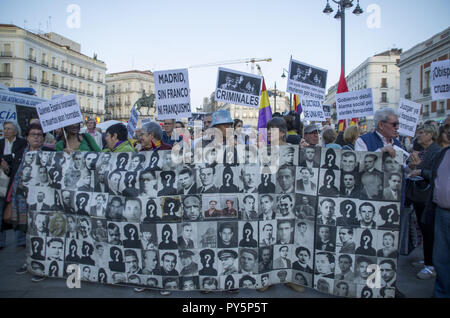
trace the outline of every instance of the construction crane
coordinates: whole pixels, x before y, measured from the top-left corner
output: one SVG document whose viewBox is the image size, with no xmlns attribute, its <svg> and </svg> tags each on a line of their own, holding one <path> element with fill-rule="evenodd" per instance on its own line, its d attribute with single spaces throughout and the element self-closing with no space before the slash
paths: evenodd
<svg viewBox="0 0 450 318">
<path fill-rule="evenodd" d="M 262 59 L 254 58 L 249 58 L 247 59 L 241 59 L 231 60 L 201 64 L 193 65 L 189 66 L 190 70 L 192 68 L 196 68 L 207 67 L 225 65 L 236 64 L 247 63 L 245 64 L 251 63 L 251 73 L 254 73 L 254 69 L 256 61 L 257 62 L 271 62 L 273 58 L 260 58 Z M 260 73 L 260 68 L 258 64 L 257 65 L 258 70 Z"/>
</svg>

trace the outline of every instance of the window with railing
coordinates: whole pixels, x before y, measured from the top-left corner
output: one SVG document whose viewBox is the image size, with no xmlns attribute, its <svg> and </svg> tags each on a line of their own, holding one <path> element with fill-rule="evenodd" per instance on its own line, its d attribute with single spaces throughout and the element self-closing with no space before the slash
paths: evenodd
<svg viewBox="0 0 450 318">
<path fill-rule="evenodd" d="M 381 81 L 381 88 L 387 88 L 387 78 L 382 78 Z"/>
<path fill-rule="evenodd" d="M 387 93 L 386 92 L 382 92 L 381 95 L 381 102 L 383 103 L 387 103 L 388 101 L 387 97 Z"/>
<path fill-rule="evenodd" d="M 13 56 L 11 48 L 11 44 L 7 43 L 5 44 L 4 45 L 3 50 L 1 52 L 1 56 L 4 57 L 11 57 Z"/>
<path fill-rule="evenodd" d="M 429 70 L 424 73 L 424 84 L 423 95 L 425 96 L 429 96 L 430 94 L 430 72 Z"/>
<path fill-rule="evenodd" d="M 439 103 L 439 108 L 437 110 L 437 114 L 440 115 L 446 114 L 445 113 L 444 102 L 442 101 L 440 102 Z"/>
<path fill-rule="evenodd" d="M 387 73 L 387 65 L 382 65 L 382 73 Z"/>
<path fill-rule="evenodd" d="M 5 78 L 12 78 L 13 76 L 12 72 L 11 71 L 11 67 L 10 63 L 3 63 L 2 68 L 0 73 L 0 77 Z"/>
</svg>

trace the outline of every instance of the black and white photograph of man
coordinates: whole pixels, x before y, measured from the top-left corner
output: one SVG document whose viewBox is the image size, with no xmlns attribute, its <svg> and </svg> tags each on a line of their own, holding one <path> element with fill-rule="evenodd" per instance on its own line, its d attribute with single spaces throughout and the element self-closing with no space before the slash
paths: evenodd
<svg viewBox="0 0 450 318">
<path fill-rule="evenodd" d="M 330 226 L 320 225 L 322 226 L 317 226 L 316 234 L 315 247 L 318 251 L 319 250 L 330 252 L 335 252 L 336 227 Z"/>
<path fill-rule="evenodd" d="M 44 237 L 48 235 L 48 233 L 49 215 L 44 213 L 33 213 L 34 217 L 34 226 L 31 227 L 30 234 L 33 235 Z"/>
<path fill-rule="evenodd" d="M 159 269 L 159 260 L 158 251 L 154 249 L 149 249 L 151 250 L 146 250 L 142 251 L 143 259 L 143 263 L 142 274 L 147 275 L 156 275 Z"/>
<path fill-rule="evenodd" d="M 273 269 L 273 246 L 267 246 L 263 247 L 259 247 L 259 260 L 258 267 L 259 273 L 262 273 L 270 271 Z"/>
<path fill-rule="evenodd" d="M 299 270 L 308 273 L 313 273 L 313 270 L 311 264 L 312 264 L 311 251 L 307 248 L 303 246 L 300 246 L 295 249 L 295 255 L 298 259 L 294 262 L 293 263 L 292 268 L 295 270 Z"/>
<path fill-rule="evenodd" d="M 354 254 L 355 252 L 356 246 L 354 240 L 354 234 L 355 228 L 348 226 L 341 226 L 343 227 L 338 227 L 338 236 L 339 240 L 337 240 L 337 251 L 340 253 Z"/>
<path fill-rule="evenodd" d="M 294 193 L 295 191 L 295 166 L 284 165 L 279 167 L 277 174 L 276 185 L 276 193 Z"/>
<path fill-rule="evenodd" d="M 178 262 L 178 257 L 177 259 L 176 251 L 160 251 L 161 257 L 160 263 L 161 265 L 158 275 L 167 276 L 178 276 L 179 272 L 176 270 L 176 266 Z"/>
<path fill-rule="evenodd" d="M 213 291 L 218 289 L 218 287 L 219 283 L 217 278 L 213 277 L 205 277 L 203 278 L 202 279 L 202 284 L 201 286 L 203 291 Z"/>
<path fill-rule="evenodd" d="M 323 70 L 310 66 L 306 64 L 301 64 L 291 61 L 290 70 L 290 79 L 295 81 L 325 89 L 327 76 L 327 71 Z"/>
<path fill-rule="evenodd" d="M 235 250 L 231 249 L 223 249 L 218 252 L 218 257 L 220 261 L 219 264 L 219 275 L 222 276 L 226 275 L 237 274 L 238 272 L 238 263 L 237 258 L 238 260 L 238 254 Z"/>
<path fill-rule="evenodd" d="M 259 228 L 260 226 L 259 235 L 259 246 L 261 247 L 274 245 L 276 242 L 276 229 L 277 225 L 276 220 L 272 220 L 274 221 L 260 222 L 259 223 Z"/>
<path fill-rule="evenodd" d="M 178 243 L 178 248 L 181 249 L 193 249 L 197 247 L 197 239 L 195 234 L 197 233 L 197 224 L 195 223 L 181 223 L 177 225 L 178 227 L 178 233 L 180 234 L 177 239 Z"/>
<path fill-rule="evenodd" d="M 195 180 L 196 175 L 196 171 L 188 166 L 184 166 L 180 171 L 178 174 L 178 194 L 187 195 L 197 194 L 197 188 Z"/>
<path fill-rule="evenodd" d="M 42 166 L 41 165 L 38 169 L 36 182 L 35 185 L 36 186 L 47 187 L 49 184 L 49 177 L 48 172 L 46 167 Z"/>
<path fill-rule="evenodd" d="M 372 272 L 368 271 L 367 272 L 368 266 L 373 264 L 375 265 L 377 264 L 376 259 L 375 257 L 361 256 L 356 255 L 355 276 L 354 283 L 358 284 L 359 285 L 366 285 L 367 283 L 368 278 L 371 273 Z"/>
<path fill-rule="evenodd" d="M 215 184 L 219 184 L 216 181 L 216 169 L 214 165 L 204 165 L 198 169 L 198 180 L 197 185 L 201 185 L 198 189 L 198 193 L 216 193 L 220 190 L 216 186 Z"/>
<path fill-rule="evenodd" d="M 358 177 L 356 173 L 352 172 L 347 172 L 341 171 L 341 178 L 340 195 L 344 197 L 354 198 L 358 198 L 360 197 L 360 193 L 359 184 L 357 183 Z"/>
<path fill-rule="evenodd" d="M 95 170 L 96 168 L 99 157 L 99 154 L 94 152 L 87 152 L 86 154 L 85 152 L 84 158 L 85 168 L 88 170 Z"/>
<path fill-rule="evenodd" d="M 147 197 L 156 198 L 157 196 L 157 180 L 155 171 L 153 171 L 148 169 L 140 172 L 139 177 L 139 185 L 140 195 L 147 196 Z"/>
<path fill-rule="evenodd" d="M 238 222 L 221 222 L 219 223 L 218 224 L 217 240 L 218 244 L 217 247 L 220 248 L 234 248 L 238 246 Z"/>
<path fill-rule="evenodd" d="M 240 179 L 242 183 L 242 187 L 239 192 L 246 193 L 256 193 L 258 192 L 258 188 L 260 181 L 260 175 L 259 171 L 258 166 L 254 165 L 242 165 L 240 172 Z"/>
<path fill-rule="evenodd" d="M 198 275 L 199 266 L 197 262 L 197 257 L 198 257 L 193 251 L 184 249 L 179 251 L 179 255 L 180 263 L 179 261 L 180 271 L 180 275 L 183 276 L 194 276 Z"/>
<path fill-rule="evenodd" d="M 339 194 L 340 171 L 338 170 L 326 169 L 321 169 L 320 172 L 320 176 L 319 180 L 320 182 L 319 195 L 324 196 L 338 196 Z"/>
<path fill-rule="evenodd" d="M 77 189 L 78 191 L 93 192 L 94 190 L 93 186 L 92 185 L 92 179 L 91 175 L 92 171 L 84 169 L 82 170 L 81 171 L 81 175 L 79 180 L 77 184 Z"/>
<path fill-rule="evenodd" d="M 360 193 L 360 199 L 365 200 L 383 200 L 383 182 L 382 175 L 374 172 L 363 172 L 360 178 L 362 186 Z"/>
<path fill-rule="evenodd" d="M 100 161 L 98 168 L 94 171 L 94 191 L 97 192 L 109 192 L 108 183 L 108 173 L 111 171 L 110 164 L 106 162 Z"/>
<path fill-rule="evenodd" d="M 50 205 L 44 202 L 46 202 L 51 203 L 49 198 L 46 199 L 46 192 L 47 192 L 45 188 L 42 188 L 36 192 L 36 199 L 35 203 L 31 204 L 29 207 L 31 211 L 35 211 L 39 212 L 44 211 L 50 211 L 51 209 Z"/>
<path fill-rule="evenodd" d="M 258 247 L 258 232 L 254 230 L 257 229 L 258 223 L 259 222 L 239 222 L 239 247 L 245 247 L 254 248 Z"/>
<path fill-rule="evenodd" d="M 391 288 L 396 287 L 396 273 L 397 265 L 395 260 L 389 259 L 380 259 L 378 264 L 380 269 L 381 279 L 382 279 L 381 284 L 383 287 L 387 288 Z"/>
<path fill-rule="evenodd" d="M 91 219 L 88 217 L 80 217 L 78 220 L 78 235 L 79 239 L 88 240 L 90 240 L 91 228 L 92 230 Z"/>
<path fill-rule="evenodd" d="M 219 68 L 218 81 L 218 88 L 226 90 L 248 94 L 258 96 L 260 92 L 261 83 L 261 79 L 248 76 L 244 75 L 240 73 L 233 73 L 220 69 Z"/>
<path fill-rule="evenodd" d="M 178 249 L 178 246 L 176 241 L 175 240 L 177 237 L 177 233 L 176 224 L 157 224 L 159 242 L 160 242 L 158 246 L 159 249 Z"/>
<path fill-rule="evenodd" d="M 193 277 L 181 277 L 180 280 L 180 286 L 183 291 L 193 291 L 198 289 L 199 287 L 199 277 L 195 276 Z"/>
<path fill-rule="evenodd" d="M 299 193 L 311 195 L 315 195 L 317 192 L 317 184 L 319 169 L 315 169 L 306 167 L 297 167 L 296 171 L 297 173 L 296 192 Z"/>
<path fill-rule="evenodd" d="M 107 194 L 101 193 L 94 193 L 91 199 L 90 212 L 91 213 L 89 213 L 91 217 L 105 218 L 106 214 L 106 212 Z"/>
<path fill-rule="evenodd" d="M 316 252 L 315 259 L 315 272 L 317 276 L 315 277 L 320 277 L 334 279 L 335 261 L 335 257 L 333 253 L 318 251 L 320 252 Z"/>
<path fill-rule="evenodd" d="M 97 267 L 105 269 L 108 268 L 108 260 L 109 258 L 106 253 L 107 253 L 107 249 L 108 245 L 104 243 L 95 243 L 95 251 L 94 256 L 95 262 Z"/>
<path fill-rule="evenodd" d="M 143 223 L 145 224 L 140 224 L 140 228 L 141 236 L 140 241 L 142 245 L 142 249 L 145 250 L 156 249 L 157 247 L 157 237 L 156 224 L 147 224 Z"/>
<path fill-rule="evenodd" d="M 296 216 L 301 219 L 308 220 L 315 220 L 316 216 L 316 212 L 317 198 L 316 196 L 301 195 L 297 195 L 296 198 L 297 199 L 295 211 Z"/>
<path fill-rule="evenodd" d="M 120 195 L 122 186 L 121 185 L 122 175 L 120 171 L 115 170 L 108 174 L 108 185 L 109 193 L 113 195 Z"/>
<path fill-rule="evenodd" d="M 277 220 L 277 239 L 276 244 L 293 244 L 294 238 L 294 220 L 288 220 L 284 219 L 286 220 Z"/>
<path fill-rule="evenodd" d="M 157 173 L 158 179 L 158 197 L 163 196 L 176 195 L 178 191 L 177 192 L 176 185 L 176 173 L 173 171 L 163 171 Z"/>
<path fill-rule="evenodd" d="M 320 198 L 319 201 L 319 212 L 317 216 L 317 224 L 322 225 L 336 225 L 336 204 L 334 200 L 330 198 Z"/>
<path fill-rule="evenodd" d="M 276 210 L 274 196 L 276 195 L 270 194 L 260 194 L 259 197 L 259 220 L 270 220 L 275 219 L 276 214 Z"/>
<path fill-rule="evenodd" d="M 204 218 L 202 218 L 201 204 L 201 200 L 199 196 L 193 195 L 186 195 L 188 196 L 184 196 L 182 201 L 183 203 L 183 220 L 188 221 L 200 221 Z"/>
<path fill-rule="evenodd" d="M 279 219 L 291 219 L 295 218 L 294 210 L 295 198 L 293 194 L 284 194 L 279 196 L 278 195 L 277 210 L 276 218 Z"/>
<path fill-rule="evenodd" d="M 364 229 L 375 229 L 376 227 L 376 210 L 375 205 L 370 202 L 364 202 L 358 207 L 358 212 L 359 226 Z"/>
<path fill-rule="evenodd" d="M 369 256 L 376 256 L 376 250 L 374 247 L 377 243 L 377 231 L 368 229 L 364 229 L 357 229 L 356 232 L 355 242 L 359 242 L 359 246 L 356 248 L 355 253 L 356 254 L 364 255 Z"/>
<path fill-rule="evenodd" d="M 252 275 L 257 273 L 258 269 L 258 264 L 257 251 L 256 249 L 246 248 L 242 248 L 239 252 L 239 273 L 246 275 Z"/>
<path fill-rule="evenodd" d="M 341 155 L 341 172 L 349 172 L 356 173 L 360 170 L 358 170 L 359 163 L 358 165 L 357 153 L 352 151 L 343 151 Z"/>
<path fill-rule="evenodd" d="M 287 268 L 291 268 L 292 266 L 291 255 L 291 251 L 292 245 L 277 245 L 275 246 L 274 247 L 274 253 L 273 268 L 276 269 Z"/>
<path fill-rule="evenodd" d="M 121 232 L 121 227 L 120 223 L 118 223 L 108 222 L 107 228 L 108 236 L 108 244 L 113 245 L 122 245 Z"/>
<path fill-rule="evenodd" d="M 97 242 L 101 242 L 105 243 L 108 241 L 107 228 L 107 222 L 106 220 L 98 219 L 91 219 L 92 224 L 91 237 Z"/>
<path fill-rule="evenodd" d="M 381 165 L 381 152 L 377 153 L 370 152 L 372 153 L 366 153 L 363 157 L 362 155 L 362 160 L 360 166 L 360 172 L 363 173 L 370 172 L 379 175 L 382 179 Z"/>
<path fill-rule="evenodd" d="M 386 174 L 387 173 L 401 173 L 401 166 L 396 160 L 396 158 L 394 158 L 387 152 L 383 152 L 382 157 L 383 172 Z"/>
<path fill-rule="evenodd" d="M 335 277 L 336 279 L 345 281 L 353 283 L 354 277 L 355 277 L 354 270 L 354 255 L 345 254 L 341 254 L 336 258 L 338 259 L 338 263 L 336 267 L 335 273 Z"/>
<path fill-rule="evenodd" d="M 400 173 L 394 173 L 386 173 L 384 174 L 385 178 L 383 194 L 383 199 L 389 201 L 398 201 L 402 198 L 401 197 L 402 177 L 401 177 Z"/>
<path fill-rule="evenodd" d="M 279 151 L 279 165 L 293 165 L 295 164 L 293 163 L 298 161 L 296 153 L 296 149 L 299 149 L 292 146 L 280 146 Z"/>
<path fill-rule="evenodd" d="M 141 263 L 141 262 L 140 258 L 141 254 L 139 250 L 130 249 L 126 249 L 124 250 L 125 262 L 125 273 L 128 274 L 142 274 Z"/>
<path fill-rule="evenodd" d="M 295 236 L 295 244 L 307 247 L 311 249 L 313 248 L 314 234 L 314 222 L 309 220 L 296 220 L 295 233 L 294 238 Z"/>
<path fill-rule="evenodd" d="M 257 198 L 258 198 L 257 194 L 242 194 L 244 195 L 240 195 L 240 205 L 239 203 L 240 208 L 239 215 L 240 219 L 245 220 L 257 220 L 258 218 L 258 214 L 257 209 L 258 211 Z"/>
<path fill-rule="evenodd" d="M 129 222 L 139 222 L 140 220 L 141 215 L 142 211 L 142 204 L 140 199 L 138 198 L 126 198 L 123 213 L 123 217 Z"/>
<path fill-rule="evenodd" d="M 144 154 L 140 153 L 136 153 L 134 154 L 133 154 L 130 165 L 128 170 L 130 171 L 137 172 L 144 170 L 146 157 L 145 156 Z"/>
<path fill-rule="evenodd" d="M 321 148 L 319 147 L 308 147 L 300 149 L 299 162 L 299 166 L 303 167 L 314 168 L 319 168 L 320 164 L 320 160 Z"/>
<path fill-rule="evenodd" d="M 46 252 L 46 259 L 49 261 L 63 261 L 64 253 L 64 243 L 62 239 L 58 238 L 52 238 L 48 237 L 47 239 Z"/>
<path fill-rule="evenodd" d="M 110 194 L 109 198 L 109 202 L 107 206 L 106 215 L 107 220 L 122 222 L 126 222 L 128 220 L 123 216 L 124 202 L 125 198 L 117 196 L 111 196 Z"/>
</svg>

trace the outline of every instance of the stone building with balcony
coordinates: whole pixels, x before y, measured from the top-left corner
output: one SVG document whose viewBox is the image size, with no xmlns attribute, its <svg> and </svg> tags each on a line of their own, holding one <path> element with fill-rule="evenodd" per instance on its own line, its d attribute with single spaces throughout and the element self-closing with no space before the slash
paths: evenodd
<svg viewBox="0 0 450 318">
<path fill-rule="evenodd" d="M 374 111 L 383 108 L 389 107 L 397 109 L 400 97 L 400 76 L 397 64 L 400 58 L 401 49 L 391 49 L 368 58 L 361 64 L 349 73 L 346 77 L 347 84 L 349 91 L 353 91 L 371 88 L 373 97 Z M 336 109 L 336 97 L 338 82 L 328 89 L 324 104 L 332 106 L 332 123 L 337 124 Z M 369 117 L 359 119 L 359 126 L 365 131 L 373 129 L 373 116 Z"/>
<path fill-rule="evenodd" d="M 112 119 L 126 122 L 130 118 L 131 109 L 137 100 L 142 97 L 143 91 L 148 96 L 151 94 L 155 94 L 154 75 L 151 71 L 146 71 L 133 70 L 116 73 L 106 74 L 106 110 L 108 115 L 108 119 Z M 141 109 L 141 114 L 140 118 L 149 118 L 154 119 L 156 116 L 154 106 L 148 109 Z"/>
<path fill-rule="evenodd" d="M 400 93 L 403 98 L 422 104 L 420 123 L 430 119 L 439 121 L 445 119 L 445 115 L 450 114 L 450 99 L 433 101 L 431 97 L 430 68 L 432 62 L 450 59 L 450 26 L 449 28 L 416 45 L 410 49 L 402 53 L 398 65 L 400 68 Z"/>
<path fill-rule="evenodd" d="M 81 45 L 56 33 L 37 34 L 13 25 L 5 24 L 0 24 L 0 83 L 10 87 L 30 87 L 35 89 L 37 96 L 47 99 L 59 94 L 73 94 L 77 95 L 80 108 L 84 117 L 91 117 L 103 121 L 105 113 L 104 105 L 106 64 L 95 57 L 89 57 L 81 53 Z"/>
</svg>

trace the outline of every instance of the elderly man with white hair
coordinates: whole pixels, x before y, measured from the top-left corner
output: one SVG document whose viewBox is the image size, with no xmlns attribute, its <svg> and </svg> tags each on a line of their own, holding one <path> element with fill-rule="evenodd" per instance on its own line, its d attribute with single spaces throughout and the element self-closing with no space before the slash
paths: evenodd
<svg viewBox="0 0 450 318">
<path fill-rule="evenodd" d="M 400 141 L 396 138 L 398 137 L 399 121 L 397 113 L 393 108 L 383 108 L 375 112 L 374 121 L 375 131 L 364 134 L 357 139 L 355 145 L 355 151 L 375 151 L 388 152 L 393 157 L 395 157 L 394 145 L 402 148 Z"/>
<path fill-rule="evenodd" d="M 162 139 L 163 134 L 161 126 L 155 122 L 145 123 L 142 127 L 142 133 L 139 138 L 140 144 L 141 142 L 142 147 L 141 151 L 170 150 L 172 149 L 172 146 L 163 142 Z"/>
</svg>

